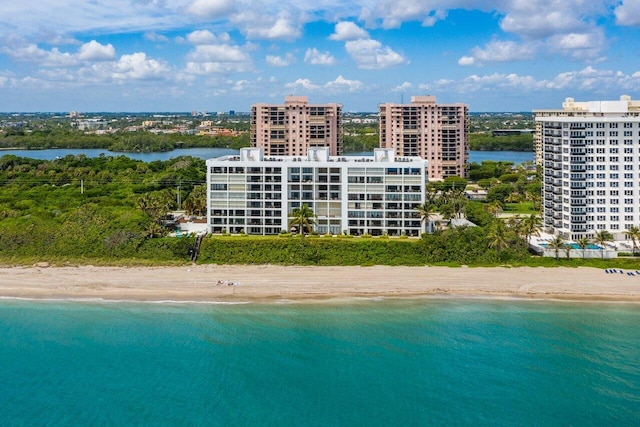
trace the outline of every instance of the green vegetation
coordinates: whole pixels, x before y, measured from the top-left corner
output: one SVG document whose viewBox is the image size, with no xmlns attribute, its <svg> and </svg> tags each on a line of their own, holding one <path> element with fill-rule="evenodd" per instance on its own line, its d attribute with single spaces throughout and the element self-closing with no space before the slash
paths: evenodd
<svg viewBox="0 0 640 427">
<path fill-rule="evenodd" d="M 164 265 L 190 263 L 189 251 L 196 242 L 193 236 L 178 238 L 164 237 L 168 230 L 163 226 L 165 211 L 178 208 L 178 200 L 184 201 L 183 207 L 190 213 L 201 216 L 206 210 L 205 160 L 188 157 L 146 163 L 123 156 L 88 158 L 84 156 L 68 156 L 51 162 L 3 155 L 0 159 L 0 264 L 31 264 L 42 261 L 58 264 Z M 242 236 L 209 236 L 203 240 L 198 263 L 234 263 L 324 265 L 423 265 L 427 264 L 484 266 L 501 265 L 584 265 L 629 268 L 635 260 L 565 259 L 566 247 L 559 247 L 557 259 L 542 259 L 528 255 L 526 244 L 539 225 L 538 215 L 512 216 L 507 221 L 495 217 L 503 209 L 500 200 L 486 203 L 466 200 L 460 179 L 450 179 L 443 184 L 429 186 L 426 203 L 415 212 L 426 222 L 439 213 L 444 219 L 465 216 L 480 227 L 448 229 L 437 223 L 433 234 L 426 234 L 419 239 L 382 237 L 356 238 L 349 236 L 319 236 L 312 231 L 303 245 L 287 231 L 272 237 Z M 530 173 L 520 168 L 515 172 L 519 178 L 505 184 L 520 192 L 532 182 L 520 179 Z M 308 229 L 307 222 L 313 222 L 313 214 L 301 212 L 290 217 L 296 225 Z M 508 202 L 504 206 L 530 206 L 532 202 Z M 603 233 L 595 243 L 607 242 L 610 237 Z M 504 185 L 496 178 L 494 185 Z M 635 234 L 638 230 L 630 229 L 628 233 Z"/>
<path fill-rule="evenodd" d="M 531 134 L 514 135 L 506 136 L 492 136 L 491 133 L 470 133 L 469 138 L 469 145 L 471 150 L 490 151 L 534 151 L 533 140 L 533 135 Z"/>
<path fill-rule="evenodd" d="M 481 227 L 463 228 L 465 227 L 426 235 L 419 239 L 381 238 L 359 238 L 347 239 L 324 237 L 308 239 L 303 248 L 295 238 L 269 237 L 252 237 L 248 239 L 242 239 L 235 236 L 209 236 L 203 240 L 199 260 L 203 263 L 311 265 L 420 265 L 431 264 L 454 265 L 498 265 L 506 263 L 525 262 L 529 256 L 523 241 L 518 241 L 514 234 L 509 235 L 511 246 L 500 253 L 487 247 L 486 231 Z"/>
<path fill-rule="evenodd" d="M 164 162 L 143 163 L 124 156 L 89 158 L 82 156 L 68 156 L 51 162 L 5 155 L 0 160 L 0 260 L 5 263 L 26 262 L 37 260 L 57 262 L 98 263 L 182 263 L 188 261 L 187 252 L 194 239 L 190 237 L 179 239 L 162 237 L 169 231 L 160 225 L 167 210 L 177 208 L 178 188 L 182 200 L 189 199 L 194 188 L 201 186 L 205 179 L 205 160 L 188 157 L 180 157 Z"/>
<path fill-rule="evenodd" d="M 235 137 L 218 135 L 212 136 L 177 134 L 157 134 L 142 131 L 132 132 L 118 132 L 111 134 L 100 135 L 90 134 L 75 130 L 46 130 L 29 133 L 6 133 L 0 137 L 0 148 L 10 148 L 17 147 L 27 149 L 69 148 L 95 148 L 106 149 L 116 152 L 159 152 L 170 151 L 176 148 L 188 148 L 205 147 L 238 149 L 250 145 L 248 132 Z"/>
</svg>

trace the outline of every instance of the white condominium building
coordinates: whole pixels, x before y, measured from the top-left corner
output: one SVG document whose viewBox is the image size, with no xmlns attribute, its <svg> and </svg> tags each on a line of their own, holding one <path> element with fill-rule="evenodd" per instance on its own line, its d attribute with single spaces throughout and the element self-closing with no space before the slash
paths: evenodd
<svg viewBox="0 0 640 427">
<path fill-rule="evenodd" d="M 534 110 L 543 164 L 543 219 L 545 228 L 550 232 L 575 240 L 584 237 L 592 237 L 600 230 L 610 231 L 616 240 L 625 240 L 625 230 L 640 224 L 640 102 L 631 100 L 628 96 L 624 96 L 618 101 L 602 101 L 576 102 L 568 97 L 560 110 Z"/>
<path fill-rule="evenodd" d="M 342 106 L 338 104 L 309 104 L 306 96 L 286 96 L 284 104 L 253 104 L 251 110 L 251 147 L 263 147 L 265 155 L 280 155 L 305 156 L 309 148 L 318 147 L 328 147 L 331 155 L 342 155 Z"/>
<path fill-rule="evenodd" d="M 379 105 L 380 147 L 394 149 L 398 155 L 411 156 L 419 156 L 429 161 L 428 177 L 432 180 L 440 180 L 450 176 L 468 177 L 469 148 L 468 143 L 468 106 L 463 104 L 437 104 L 435 96 L 411 96 L 411 104 L 401 104 L 387 103 Z"/>
<path fill-rule="evenodd" d="M 267 156 L 261 148 L 243 148 L 239 154 L 207 160 L 208 216 L 208 231 L 212 233 L 242 233 L 260 235 L 278 234 L 283 230 L 288 231 L 289 215 L 292 210 L 306 204 L 316 215 L 314 230 L 321 234 L 380 235 L 384 234 L 418 236 L 426 229 L 415 207 L 425 202 L 425 194 L 427 161 L 417 157 L 395 156 L 392 149 L 375 149 L 373 156 L 355 157 L 329 156 L 329 148 L 310 148 L 305 156 Z"/>
</svg>

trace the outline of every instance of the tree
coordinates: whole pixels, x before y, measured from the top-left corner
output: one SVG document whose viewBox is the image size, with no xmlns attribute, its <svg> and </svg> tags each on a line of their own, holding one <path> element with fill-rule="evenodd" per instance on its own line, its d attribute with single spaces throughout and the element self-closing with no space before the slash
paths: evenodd
<svg viewBox="0 0 640 427">
<path fill-rule="evenodd" d="M 524 217 L 521 223 L 522 230 L 527 242 L 529 244 L 531 236 L 539 236 L 540 234 L 539 229 L 542 224 L 541 218 L 536 214 L 532 214 Z"/>
<path fill-rule="evenodd" d="M 508 231 L 503 220 L 497 219 L 491 225 L 487 234 L 488 244 L 489 248 L 495 248 L 500 256 L 502 250 L 509 246 L 509 242 L 508 235 Z"/>
<path fill-rule="evenodd" d="M 558 260 L 559 258 L 559 252 L 560 250 L 565 248 L 565 240 L 561 237 L 563 236 L 556 236 L 550 243 L 549 241 L 547 248 L 552 249 L 555 251 L 555 259 Z"/>
<path fill-rule="evenodd" d="M 576 243 L 578 246 L 582 251 L 582 257 L 584 260 L 585 256 L 585 252 L 590 242 L 590 239 L 587 237 L 583 237 L 576 240 Z"/>
<path fill-rule="evenodd" d="M 631 226 L 627 231 L 626 229 L 625 235 L 632 240 L 633 247 L 633 251 L 634 255 L 635 255 L 638 249 L 638 241 L 640 238 L 640 228 L 636 226 Z"/>
<path fill-rule="evenodd" d="M 429 232 L 433 231 L 430 228 L 430 218 L 434 207 L 434 203 L 429 201 L 425 201 L 424 203 L 420 205 L 415 208 L 419 215 L 421 219 L 421 223 L 427 223 L 427 231 Z"/>
<path fill-rule="evenodd" d="M 305 242 L 304 241 L 304 233 L 305 229 L 310 234 L 312 230 L 312 225 L 315 224 L 315 214 L 308 205 L 304 204 L 299 208 L 293 209 L 289 216 L 289 227 L 296 227 L 301 237 L 301 243 Z"/>
<path fill-rule="evenodd" d="M 611 233 L 606 230 L 602 230 L 597 233 L 596 234 L 593 241 L 600 246 L 601 256 L 603 260 L 604 257 L 604 248 L 607 242 L 613 241 L 613 237 Z"/>
<path fill-rule="evenodd" d="M 503 212 L 503 206 L 501 202 L 497 200 L 494 201 L 489 203 L 485 205 L 487 212 L 491 214 L 492 216 L 497 217 L 499 213 Z"/>
<path fill-rule="evenodd" d="M 186 199 L 184 203 L 185 210 L 188 215 L 193 215 L 202 216 L 206 215 L 207 209 L 207 202 L 206 185 L 196 185 Z"/>
</svg>

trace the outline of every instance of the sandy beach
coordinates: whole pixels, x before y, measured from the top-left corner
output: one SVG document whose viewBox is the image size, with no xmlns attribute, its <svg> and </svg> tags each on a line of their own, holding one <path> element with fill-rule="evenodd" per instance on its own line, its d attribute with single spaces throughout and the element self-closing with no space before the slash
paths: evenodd
<svg viewBox="0 0 640 427">
<path fill-rule="evenodd" d="M 575 300 L 640 301 L 640 276 L 630 276 L 626 274 L 608 274 L 603 270 L 591 268 L 534 268 L 528 267 L 506 268 L 392 267 L 385 266 L 363 267 L 319 267 L 255 265 L 206 265 L 173 267 L 101 267 L 89 266 L 67 267 L 0 267 L 0 297 L 10 298 L 61 299 L 90 299 L 152 301 L 242 301 L 295 299 L 304 300 L 350 297 L 414 297 L 421 296 L 506 297 Z"/>
</svg>

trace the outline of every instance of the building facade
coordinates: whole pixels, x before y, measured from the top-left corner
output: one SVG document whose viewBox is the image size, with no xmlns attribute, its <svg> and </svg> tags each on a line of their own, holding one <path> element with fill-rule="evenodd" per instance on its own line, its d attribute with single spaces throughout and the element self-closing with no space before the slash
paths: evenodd
<svg viewBox="0 0 640 427">
<path fill-rule="evenodd" d="M 378 235 L 398 235 L 419 236 L 426 229 L 416 209 L 425 199 L 427 161 L 418 157 L 395 156 L 391 149 L 375 149 L 373 156 L 355 157 L 329 156 L 329 148 L 309 148 L 306 156 L 267 156 L 262 148 L 243 148 L 239 154 L 207 160 L 208 216 L 207 230 L 212 233 L 242 233 L 258 235 L 272 235 L 288 229 L 289 215 L 292 210 L 306 204 L 316 215 L 314 230 L 321 234 Z"/>
<path fill-rule="evenodd" d="M 428 177 L 432 180 L 441 180 L 450 176 L 468 177 L 469 148 L 468 143 L 468 106 L 461 104 L 437 104 L 435 96 L 412 96 L 410 104 L 401 104 L 387 103 L 379 105 L 380 148 L 394 149 L 399 156 L 419 156 L 429 161 Z"/>
<path fill-rule="evenodd" d="M 543 162 L 543 220 L 546 231 L 574 240 L 584 237 L 592 238 L 598 231 L 605 230 L 611 232 L 616 240 L 625 240 L 625 230 L 640 223 L 640 102 L 631 100 L 628 96 L 624 96 L 618 101 L 574 102 L 573 98 L 567 98 L 560 110 L 534 110 Z"/>
<path fill-rule="evenodd" d="M 265 155 L 306 156 L 308 148 L 328 147 L 331 155 L 337 156 L 342 155 L 342 106 L 338 104 L 309 104 L 306 96 L 286 96 L 284 104 L 253 104 L 251 110 L 251 147 L 263 148 Z"/>
</svg>

